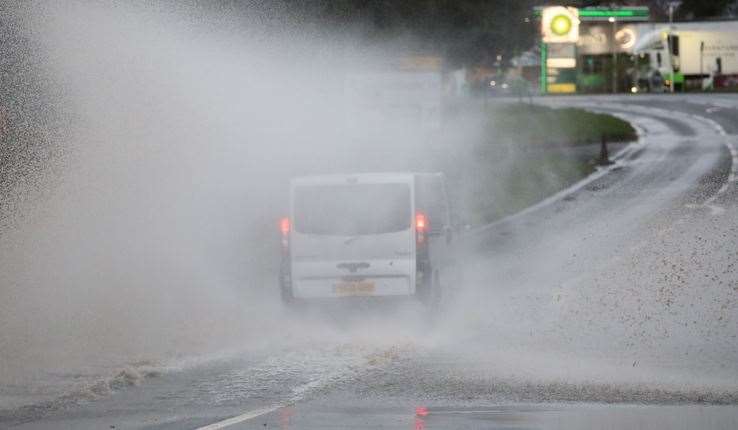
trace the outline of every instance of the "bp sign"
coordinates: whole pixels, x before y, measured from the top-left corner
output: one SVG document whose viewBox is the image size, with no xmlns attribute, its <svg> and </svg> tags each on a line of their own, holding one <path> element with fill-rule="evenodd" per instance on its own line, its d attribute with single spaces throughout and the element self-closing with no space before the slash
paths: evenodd
<svg viewBox="0 0 738 430">
<path fill-rule="evenodd" d="M 579 16 L 578 9 L 569 7 L 557 6 L 545 7 L 542 12 L 542 30 L 543 42 L 548 43 L 577 43 L 579 36 Z"/>
<path fill-rule="evenodd" d="M 553 34 L 560 37 L 566 36 L 571 30 L 572 22 L 570 17 L 562 14 L 554 16 L 551 21 L 550 29 Z"/>
</svg>

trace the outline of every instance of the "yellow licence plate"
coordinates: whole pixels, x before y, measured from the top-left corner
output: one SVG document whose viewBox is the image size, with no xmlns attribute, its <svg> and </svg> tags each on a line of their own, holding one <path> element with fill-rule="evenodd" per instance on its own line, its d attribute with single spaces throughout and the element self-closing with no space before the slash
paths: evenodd
<svg viewBox="0 0 738 430">
<path fill-rule="evenodd" d="M 334 287 L 336 294 L 344 296 L 359 296 L 372 295 L 375 290 L 375 286 L 374 282 L 360 281 L 355 282 L 342 282 L 335 285 Z"/>
</svg>

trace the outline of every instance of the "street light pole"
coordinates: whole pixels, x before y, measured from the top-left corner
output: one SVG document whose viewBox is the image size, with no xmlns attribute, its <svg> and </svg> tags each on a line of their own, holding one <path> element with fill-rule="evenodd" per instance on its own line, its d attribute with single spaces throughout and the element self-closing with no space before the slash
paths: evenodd
<svg viewBox="0 0 738 430">
<path fill-rule="evenodd" d="M 704 49 L 705 45 L 704 41 L 701 41 L 700 46 L 700 78 L 701 86 L 700 90 L 703 90 L 705 80 L 704 73 Z"/>
<path fill-rule="evenodd" d="M 617 94 L 617 80 L 618 76 L 617 63 L 617 46 L 615 38 L 616 34 L 616 19 L 613 17 L 609 17 L 608 20 L 612 25 L 611 50 L 612 48 L 612 70 L 613 68 L 612 77 L 613 82 L 612 85 L 612 92 Z"/>
</svg>

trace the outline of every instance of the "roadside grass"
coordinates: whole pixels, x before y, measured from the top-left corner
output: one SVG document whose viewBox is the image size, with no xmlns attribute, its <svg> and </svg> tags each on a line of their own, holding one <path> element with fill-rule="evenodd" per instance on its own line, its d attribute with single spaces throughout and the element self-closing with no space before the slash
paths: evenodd
<svg viewBox="0 0 738 430">
<path fill-rule="evenodd" d="M 491 222 L 524 209 L 554 194 L 569 185 L 585 177 L 594 171 L 594 165 L 577 159 L 559 154 L 550 154 L 534 158 L 523 157 L 517 160 L 514 169 L 510 170 L 500 183 L 505 188 L 506 192 L 500 192 L 492 204 L 478 210 L 474 222 L 483 224 Z"/>
<path fill-rule="evenodd" d="M 491 110 L 487 126 L 493 128 L 492 134 L 514 136 L 521 142 L 536 144 L 546 144 L 573 145 L 599 142 L 603 137 L 609 142 L 622 142 L 636 139 L 636 131 L 629 123 L 619 118 L 609 115 L 590 112 L 579 108 L 560 108 L 556 109 L 543 106 L 519 103 L 497 106 Z"/>
<path fill-rule="evenodd" d="M 462 165 L 468 167 L 454 175 L 464 191 L 457 204 L 464 214 L 465 222 L 471 225 L 483 225 L 519 211 L 575 183 L 595 171 L 599 155 L 599 144 L 602 138 L 612 144 L 611 151 L 638 137 L 634 128 L 627 122 L 610 115 L 594 113 L 575 108 L 564 108 L 558 109 L 521 103 L 495 106 L 486 111 L 484 119 L 484 134 L 475 144 Z"/>
<path fill-rule="evenodd" d="M 473 226 L 489 223 L 519 211 L 538 202 L 587 176 L 595 170 L 595 164 L 567 154 L 557 153 L 545 153 L 541 154 L 521 154 L 509 159 L 505 166 L 501 166 L 488 158 L 478 158 L 475 167 L 465 174 L 470 176 L 465 180 L 466 186 L 459 206 L 465 210 L 465 222 Z"/>
</svg>

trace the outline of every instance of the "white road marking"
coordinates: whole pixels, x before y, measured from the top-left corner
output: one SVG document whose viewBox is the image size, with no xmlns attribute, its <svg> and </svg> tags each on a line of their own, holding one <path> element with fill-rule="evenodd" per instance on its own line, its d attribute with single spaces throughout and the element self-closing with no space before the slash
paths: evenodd
<svg viewBox="0 0 738 430">
<path fill-rule="evenodd" d="M 441 415 L 474 414 L 497 415 L 503 415 L 510 414 L 510 411 L 506 410 L 445 410 L 437 411 L 432 409 L 427 411 L 426 415 L 417 415 L 421 418 L 427 415 Z"/>
<path fill-rule="evenodd" d="M 301 401 L 311 391 L 327 385 L 343 374 L 339 373 L 328 374 L 295 387 L 291 389 L 293 395 L 287 399 L 282 400 L 282 402 L 273 404 L 273 405 L 250 411 L 244 413 L 227 419 L 197 428 L 196 430 L 219 430 L 244 422 L 255 419 Z"/>
<path fill-rule="evenodd" d="M 700 122 L 708 124 L 719 135 L 723 138 L 722 142 L 727 148 L 731 155 L 731 166 L 727 180 L 715 194 L 705 201 L 705 203 L 701 206 L 709 208 L 712 215 L 720 215 L 725 212 L 724 208 L 714 204 L 718 197 L 727 191 L 731 183 L 735 182 L 738 174 L 738 152 L 732 142 L 724 128 L 714 120 L 709 118 L 694 114 L 688 114 L 678 111 L 668 110 L 666 112 L 673 116 L 689 117 Z M 644 110 L 655 110 L 652 108 L 643 108 L 637 107 L 636 110 L 640 109 Z"/>
<path fill-rule="evenodd" d="M 721 215 L 725 210 L 719 206 L 713 204 L 717 198 L 727 191 L 730 185 L 736 181 L 736 176 L 738 173 L 738 151 L 732 142 L 727 133 L 721 125 L 712 119 L 693 115 L 695 119 L 701 120 L 711 125 L 723 138 L 723 143 L 727 148 L 731 155 L 731 168 L 727 180 L 715 194 L 705 201 L 704 205 L 710 209 L 713 215 Z"/>
<path fill-rule="evenodd" d="M 237 424 L 263 416 L 284 407 L 284 405 L 275 405 L 247 412 L 237 416 L 198 428 L 195 430 L 218 430 Z"/>
<path fill-rule="evenodd" d="M 738 177 L 738 152 L 724 128 L 718 123 L 712 119 L 703 116 L 672 110 L 641 106 L 628 105 L 615 102 L 606 103 L 601 101 L 595 104 L 602 107 L 617 106 L 635 112 L 651 113 L 655 111 L 659 111 L 673 117 L 690 118 L 707 124 L 719 135 L 723 137 L 723 144 L 729 149 L 731 156 L 731 168 L 727 180 L 716 193 L 704 202 L 701 206 L 708 208 L 712 215 L 719 215 L 724 213 L 724 209 L 714 203 L 721 195 L 727 191 L 732 183 L 735 183 Z M 712 107 L 718 108 L 710 112 L 710 109 L 705 109 L 711 113 L 723 107 L 711 103 Z M 580 103 L 586 110 L 587 103 Z M 593 111 L 597 111 L 597 109 L 589 109 Z M 606 112 L 612 115 L 612 112 Z"/>
</svg>

